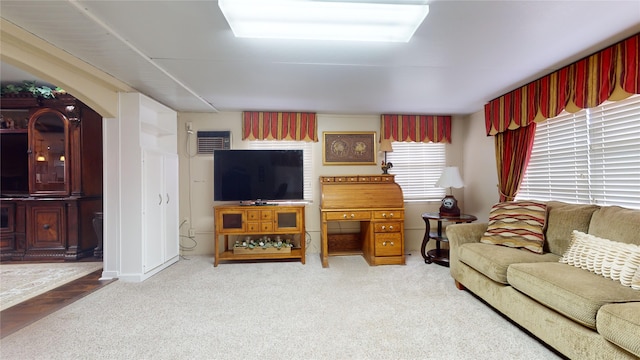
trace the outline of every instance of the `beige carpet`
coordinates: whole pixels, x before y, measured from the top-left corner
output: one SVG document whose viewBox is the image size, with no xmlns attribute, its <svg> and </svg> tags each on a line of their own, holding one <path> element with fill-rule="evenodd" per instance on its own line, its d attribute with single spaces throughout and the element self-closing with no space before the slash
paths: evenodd
<svg viewBox="0 0 640 360">
<path fill-rule="evenodd" d="M 309 254 L 305 265 L 295 262 L 247 263 L 223 263 L 214 269 L 212 257 L 193 257 L 185 259 L 141 283 L 115 282 L 0 340 L 1 359 L 14 359 L 273 359 L 559 359 L 555 354 L 503 318 L 467 292 L 457 290 L 447 268 L 425 264 L 420 255 L 409 256 L 406 266 L 368 266 L 361 256 L 331 257 L 329 269 L 322 269 L 318 254 Z"/>
<path fill-rule="evenodd" d="M 9 264 L 0 264 L 0 310 L 6 309 L 21 302 L 53 289 L 66 283 L 91 273 L 102 268 L 102 262 L 75 262 L 77 263 Z"/>
</svg>

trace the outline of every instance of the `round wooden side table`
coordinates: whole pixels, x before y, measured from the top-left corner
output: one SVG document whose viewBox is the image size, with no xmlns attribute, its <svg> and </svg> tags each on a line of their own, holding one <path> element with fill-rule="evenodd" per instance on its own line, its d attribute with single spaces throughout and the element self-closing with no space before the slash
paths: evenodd
<svg viewBox="0 0 640 360">
<path fill-rule="evenodd" d="M 421 252 L 426 264 L 435 263 L 444 266 L 449 266 L 449 249 L 445 249 L 441 248 L 441 242 L 447 242 L 449 241 L 445 235 L 443 235 L 442 222 L 463 223 L 468 223 L 478 220 L 474 215 L 462 214 L 458 216 L 442 216 L 437 212 L 428 212 L 421 214 L 426 226 L 425 236 L 424 235 L 421 247 Z M 431 240 L 436 241 L 436 248 L 425 252 L 427 244 Z M 437 232 L 431 232 L 430 220 L 437 220 Z"/>
</svg>

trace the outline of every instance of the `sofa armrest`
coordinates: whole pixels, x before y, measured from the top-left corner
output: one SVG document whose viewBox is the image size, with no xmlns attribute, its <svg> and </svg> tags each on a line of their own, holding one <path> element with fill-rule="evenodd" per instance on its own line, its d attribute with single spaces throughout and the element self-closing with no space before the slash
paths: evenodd
<svg viewBox="0 0 640 360">
<path fill-rule="evenodd" d="M 466 243 L 478 243 L 484 233 L 487 229 L 489 223 L 465 223 L 461 224 L 451 224 L 446 227 L 446 235 L 449 241 L 449 247 L 450 271 L 452 276 L 456 281 L 456 285 L 459 289 L 463 289 L 464 285 L 459 282 L 462 270 L 459 263 L 459 253 L 458 253 L 460 246 Z"/>
<path fill-rule="evenodd" d="M 479 242 L 482 236 L 486 231 L 489 223 L 465 223 L 463 224 L 452 224 L 448 225 L 445 229 L 447 238 L 449 239 L 450 248 L 452 249 L 456 248 L 465 243 L 475 242 Z"/>
</svg>

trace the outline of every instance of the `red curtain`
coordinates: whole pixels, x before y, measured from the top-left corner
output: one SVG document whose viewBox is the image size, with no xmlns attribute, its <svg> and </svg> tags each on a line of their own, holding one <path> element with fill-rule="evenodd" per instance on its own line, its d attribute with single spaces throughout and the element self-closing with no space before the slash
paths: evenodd
<svg viewBox="0 0 640 360">
<path fill-rule="evenodd" d="M 515 197 L 518 191 L 527 166 L 529 161 L 534 140 L 535 135 L 536 123 L 531 123 L 530 125 L 513 130 L 509 130 L 500 133 L 495 136 L 495 148 L 498 177 L 498 187 L 501 202 L 508 201 L 512 201 Z"/>
<path fill-rule="evenodd" d="M 539 121 L 556 116 L 564 110 L 575 112 L 581 109 L 595 107 L 607 100 L 618 100 L 640 92 L 640 33 L 522 87 L 491 101 L 485 105 L 485 118 L 487 135 L 492 135 L 527 126 L 535 121 Z"/>
<path fill-rule="evenodd" d="M 381 133 L 380 140 L 389 139 L 393 141 L 406 142 L 418 142 L 451 143 L 451 116 L 415 115 L 397 115 L 385 114 L 381 116 Z"/>
<path fill-rule="evenodd" d="M 315 113 L 285 112 L 243 112 L 242 135 L 242 140 L 281 140 L 304 141 L 318 142 L 317 129 L 317 118 Z"/>
</svg>

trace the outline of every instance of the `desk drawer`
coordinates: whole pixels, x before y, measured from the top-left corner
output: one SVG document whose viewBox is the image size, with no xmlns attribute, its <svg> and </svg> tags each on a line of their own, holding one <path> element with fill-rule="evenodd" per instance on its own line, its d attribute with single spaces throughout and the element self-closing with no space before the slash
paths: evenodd
<svg viewBox="0 0 640 360">
<path fill-rule="evenodd" d="M 402 254 L 402 241 L 401 237 L 399 233 L 379 233 L 375 235 L 375 256 L 398 256 Z"/>
<path fill-rule="evenodd" d="M 401 210 L 385 210 L 381 211 L 374 211 L 374 218 L 377 219 L 403 219 L 404 217 L 404 212 Z"/>
<path fill-rule="evenodd" d="M 374 225 L 374 230 L 376 233 L 393 232 L 400 232 L 402 224 L 401 222 L 376 222 Z"/>
<path fill-rule="evenodd" d="M 274 228 L 272 222 L 247 222 L 247 232 L 255 234 L 259 233 L 272 232 Z"/>
<path fill-rule="evenodd" d="M 343 220 L 369 220 L 371 217 L 371 211 L 344 211 L 342 212 L 328 212 L 325 214 L 326 220 L 330 221 Z"/>
</svg>

